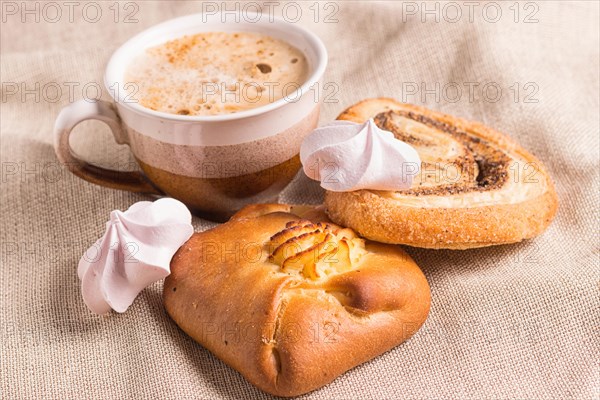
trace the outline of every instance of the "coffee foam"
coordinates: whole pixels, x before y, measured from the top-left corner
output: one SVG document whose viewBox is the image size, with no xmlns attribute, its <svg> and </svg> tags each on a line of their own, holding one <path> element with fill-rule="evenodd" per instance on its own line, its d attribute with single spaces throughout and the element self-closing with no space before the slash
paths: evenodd
<svg viewBox="0 0 600 400">
<path fill-rule="evenodd" d="M 291 94 L 305 81 L 308 74 L 308 64 L 305 56 L 297 49 L 285 42 L 262 34 L 243 32 L 206 32 L 179 38 L 149 49 L 135 58 L 127 69 L 125 79 L 132 98 L 148 109 L 174 114 L 193 115 L 209 115 L 226 114 L 249 109 L 268 104 Z"/>
</svg>

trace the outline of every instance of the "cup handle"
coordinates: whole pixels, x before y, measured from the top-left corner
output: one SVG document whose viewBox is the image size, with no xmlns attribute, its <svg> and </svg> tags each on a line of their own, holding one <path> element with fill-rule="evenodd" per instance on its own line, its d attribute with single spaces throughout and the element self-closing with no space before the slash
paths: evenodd
<svg viewBox="0 0 600 400">
<path fill-rule="evenodd" d="M 74 127 L 85 120 L 94 119 L 105 123 L 110 127 L 117 144 L 127 144 L 121 126 L 120 119 L 110 103 L 103 101 L 90 102 L 86 100 L 80 100 L 63 108 L 59 114 L 54 126 L 54 147 L 57 157 L 72 173 L 81 178 L 92 183 L 110 188 L 134 192 L 163 195 L 160 191 L 153 186 L 141 172 L 135 171 L 122 171 L 107 169 L 88 163 L 77 156 L 71 147 L 69 141 L 70 135 Z"/>
</svg>

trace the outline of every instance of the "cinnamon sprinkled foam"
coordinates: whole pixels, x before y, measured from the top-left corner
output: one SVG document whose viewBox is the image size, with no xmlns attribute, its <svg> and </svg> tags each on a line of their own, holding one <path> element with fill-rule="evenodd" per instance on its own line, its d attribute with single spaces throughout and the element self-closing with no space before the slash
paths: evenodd
<svg viewBox="0 0 600 400">
<path fill-rule="evenodd" d="M 294 91 L 302 85 L 308 76 L 308 62 L 301 51 L 283 41 L 263 34 L 247 32 L 205 32 L 192 35 L 187 35 L 148 49 L 133 60 L 127 69 L 125 79 L 129 97 L 152 110 L 181 115 L 213 115 L 233 113 L 265 105 L 287 96 L 293 100 Z"/>
</svg>

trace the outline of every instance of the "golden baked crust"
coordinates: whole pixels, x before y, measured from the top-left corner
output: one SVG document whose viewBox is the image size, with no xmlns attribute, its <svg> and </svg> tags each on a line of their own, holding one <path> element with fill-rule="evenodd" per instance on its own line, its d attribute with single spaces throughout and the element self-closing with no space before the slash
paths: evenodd
<svg viewBox="0 0 600 400">
<path fill-rule="evenodd" d="M 314 390 L 330 382 L 346 371 L 400 344 L 417 331 L 426 319 L 430 304 L 430 293 L 427 281 L 415 262 L 398 247 L 369 241 L 365 242 L 350 230 L 322 222 L 323 212 L 281 205 L 258 205 L 244 208 L 228 222 L 208 231 L 194 234 L 178 251 L 171 262 L 171 273 L 165 280 L 163 298 L 167 312 L 182 330 L 244 376 L 250 382 L 266 392 L 280 396 L 295 396 Z M 319 259 L 316 276 L 306 272 L 311 263 L 293 263 L 300 253 L 301 240 L 327 234 L 329 239 L 313 241 L 318 245 L 332 243 L 340 247 L 327 257 L 327 250 L 311 252 Z M 319 226 L 317 233 L 301 234 Z M 290 213 L 291 209 L 302 213 L 303 217 Z M 313 220 L 304 219 L 308 214 Z"/>
<path fill-rule="evenodd" d="M 371 190 L 362 190 L 351 192 L 326 192 L 325 199 L 328 214 L 333 221 L 356 230 L 362 237 L 386 243 L 404 244 L 418 247 L 433 248 L 464 249 L 516 242 L 536 236 L 545 230 L 555 215 L 558 203 L 554 186 L 542 163 L 507 136 L 484 125 L 390 99 L 380 98 L 364 100 L 344 111 L 337 119 L 361 122 L 373 117 L 379 126 L 392 131 L 396 137 L 415 146 L 422 159 L 422 172 L 417 176 L 411 188 L 401 192 L 387 192 Z M 448 170 L 459 171 L 451 180 L 448 176 Z"/>
</svg>

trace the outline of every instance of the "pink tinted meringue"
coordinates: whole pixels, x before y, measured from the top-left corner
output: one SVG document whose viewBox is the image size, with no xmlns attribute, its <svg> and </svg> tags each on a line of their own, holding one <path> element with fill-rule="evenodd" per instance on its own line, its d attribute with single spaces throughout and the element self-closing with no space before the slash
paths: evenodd
<svg viewBox="0 0 600 400">
<path fill-rule="evenodd" d="M 131 305 L 138 294 L 147 286 L 169 275 L 171 258 L 181 245 L 189 239 L 193 233 L 190 212 L 184 204 L 172 198 L 162 198 L 154 202 L 144 201 L 135 203 L 125 212 L 117 210 L 111 212 L 104 236 L 88 249 L 79 262 L 78 275 L 82 283 L 82 294 L 84 302 L 93 313 L 102 314 L 109 312 L 111 308 L 118 312 L 124 312 Z"/>
<path fill-rule="evenodd" d="M 337 121 L 318 128 L 306 137 L 301 145 L 300 156 L 304 171 L 309 178 L 320 181 L 324 189 L 339 192 L 366 189 L 395 191 L 411 188 L 413 177 L 419 173 L 421 161 L 418 153 L 412 146 L 395 138 L 391 132 L 381 129 L 374 123 L 373 119 L 369 119 L 366 123 L 360 124 L 348 121 Z"/>
</svg>

